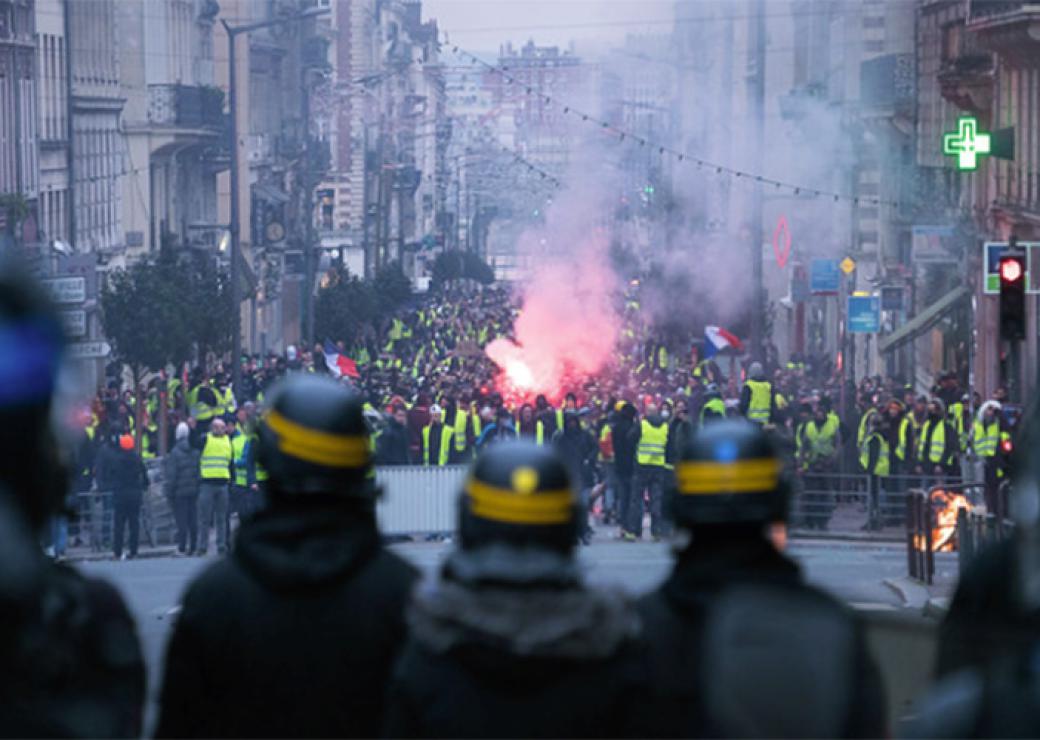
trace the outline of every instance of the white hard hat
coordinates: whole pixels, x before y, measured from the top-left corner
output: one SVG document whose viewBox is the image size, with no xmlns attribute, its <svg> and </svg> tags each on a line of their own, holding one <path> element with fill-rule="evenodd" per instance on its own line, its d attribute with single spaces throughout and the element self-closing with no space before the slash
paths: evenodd
<svg viewBox="0 0 1040 740">
<path fill-rule="evenodd" d="M 439 405 L 433 404 L 429 409 L 430 415 L 438 415 L 442 414 L 443 410 Z"/>
</svg>

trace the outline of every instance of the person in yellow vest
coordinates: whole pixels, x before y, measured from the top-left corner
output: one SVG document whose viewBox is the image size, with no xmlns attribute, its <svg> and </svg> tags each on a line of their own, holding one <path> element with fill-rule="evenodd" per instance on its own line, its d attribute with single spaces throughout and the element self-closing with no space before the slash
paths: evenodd
<svg viewBox="0 0 1040 740">
<path fill-rule="evenodd" d="M 928 483 L 930 478 L 941 479 L 954 474 L 954 463 L 956 458 L 957 442 L 955 432 L 946 419 L 944 405 L 940 399 L 932 397 L 927 406 L 928 416 L 920 431 L 917 447 L 917 474 L 926 476 L 924 483 Z"/>
<path fill-rule="evenodd" d="M 950 405 L 949 421 L 957 437 L 958 452 L 963 458 L 968 451 L 974 420 L 972 416 L 971 399 L 970 394 L 964 394 L 960 401 Z"/>
<path fill-rule="evenodd" d="M 868 521 L 863 529 L 869 530 L 880 530 L 884 524 L 884 518 L 882 510 L 881 494 L 885 487 L 885 482 L 890 472 L 890 447 L 884 432 L 885 425 L 880 414 L 875 414 L 872 419 L 865 439 L 860 448 L 860 465 L 869 476 Z"/>
<path fill-rule="evenodd" d="M 641 537 L 645 500 L 649 499 L 652 538 L 658 540 L 668 534 L 668 526 L 664 518 L 663 503 L 665 492 L 670 484 L 671 474 L 666 461 L 666 451 L 668 446 L 669 424 L 660 415 L 656 404 L 648 404 L 646 412 L 638 427 L 636 458 L 637 465 L 629 503 L 626 512 L 626 521 L 622 522 L 623 538 L 633 542 Z"/>
<path fill-rule="evenodd" d="M 726 416 L 726 411 L 725 402 L 723 401 L 717 384 L 712 382 L 707 384 L 705 391 L 705 401 L 701 409 L 699 419 L 699 426 L 702 427 L 707 423 L 717 420 L 723 420 Z"/>
<path fill-rule="evenodd" d="M 444 466 L 452 462 L 454 450 L 454 428 L 443 423 L 443 411 L 441 407 L 435 404 L 429 408 L 430 422 L 422 431 L 422 455 L 423 465 Z"/>
<path fill-rule="evenodd" d="M 775 396 L 772 384 L 767 380 L 761 362 L 752 362 L 749 368 L 748 377 L 742 390 L 739 407 L 740 413 L 750 421 L 763 426 L 772 423 L 776 410 Z"/>
<path fill-rule="evenodd" d="M 447 416 L 453 431 L 455 452 L 455 458 L 461 461 L 473 456 L 473 443 L 477 435 L 471 435 L 473 414 L 465 400 L 461 397 L 455 402 L 446 404 Z"/>
<path fill-rule="evenodd" d="M 232 442 L 227 435 L 225 422 L 219 418 L 214 418 L 211 423 L 209 432 L 205 435 L 200 460 L 200 490 L 198 504 L 199 523 L 198 530 L 199 541 L 197 553 L 203 556 L 207 553 L 211 526 L 215 528 L 217 550 L 220 555 L 227 551 L 227 521 L 229 502 L 229 486 L 232 478 L 233 454 Z"/>
<path fill-rule="evenodd" d="M 884 421 L 884 432 L 890 451 L 890 476 L 903 476 L 912 471 L 912 462 L 914 446 L 913 433 L 913 425 L 900 400 L 893 398 L 886 405 Z"/>
<path fill-rule="evenodd" d="M 213 391 L 216 398 L 216 402 L 215 411 L 217 416 L 224 416 L 233 413 L 237 410 L 237 403 L 228 379 L 225 375 L 222 374 L 215 377 L 213 384 Z"/>
<path fill-rule="evenodd" d="M 250 431 L 245 424 L 240 424 L 238 415 L 229 415 L 226 421 L 228 435 L 231 440 L 233 456 L 233 472 L 229 500 L 229 513 L 237 515 L 240 524 L 253 513 L 252 503 L 255 484 L 255 473 L 252 447 L 253 439 Z"/>
<path fill-rule="evenodd" d="M 833 489 L 832 481 L 826 477 L 836 472 L 841 441 L 841 425 L 837 415 L 830 411 L 827 405 L 821 400 L 816 405 L 811 419 L 802 426 L 802 436 L 797 445 L 802 451 L 803 468 L 807 471 L 803 479 L 805 492 L 802 496 L 805 523 L 810 528 L 826 530 L 834 508 Z"/>
<path fill-rule="evenodd" d="M 144 421 L 144 432 L 141 437 L 141 458 L 146 461 L 155 459 L 158 455 L 159 449 L 159 429 L 158 425 L 150 414 L 146 413 Z"/>
<path fill-rule="evenodd" d="M 988 513 L 1004 514 L 998 500 L 1000 484 L 1004 476 L 1004 466 L 1010 441 L 1010 435 L 1001 422 L 1001 404 L 993 399 L 982 404 L 978 412 L 973 426 L 972 441 L 974 452 L 984 462 L 984 497 Z"/>
</svg>

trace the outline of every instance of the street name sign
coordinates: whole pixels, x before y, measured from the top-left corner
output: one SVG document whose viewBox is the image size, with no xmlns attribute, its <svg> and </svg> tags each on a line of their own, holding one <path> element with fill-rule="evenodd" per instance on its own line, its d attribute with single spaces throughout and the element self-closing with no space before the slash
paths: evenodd
<svg viewBox="0 0 1040 740">
<path fill-rule="evenodd" d="M 55 303 L 62 305 L 80 304 L 86 301 L 86 279 L 82 276 L 75 276 L 46 279 L 41 281 Z"/>
<path fill-rule="evenodd" d="M 100 359 L 108 356 L 111 352 L 111 346 L 106 342 L 100 341 L 72 343 L 68 345 L 68 354 L 73 359 Z"/>
</svg>

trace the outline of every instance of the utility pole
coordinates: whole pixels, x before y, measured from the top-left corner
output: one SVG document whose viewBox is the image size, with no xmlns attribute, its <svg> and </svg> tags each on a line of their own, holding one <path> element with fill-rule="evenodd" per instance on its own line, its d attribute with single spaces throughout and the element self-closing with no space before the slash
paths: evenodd
<svg viewBox="0 0 1040 740">
<path fill-rule="evenodd" d="M 749 60 L 748 106 L 752 122 L 751 161 L 757 173 L 762 173 L 764 169 L 765 67 L 766 62 L 765 53 L 766 34 L 765 29 L 765 0 L 749 0 L 750 10 L 748 32 Z M 750 231 L 750 250 L 752 281 L 751 353 L 754 360 L 760 361 L 764 359 L 763 346 L 764 318 L 762 246 L 763 226 L 763 201 L 762 182 L 752 184 Z"/>
<path fill-rule="evenodd" d="M 310 88 L 309 69 L 304 59 L 305 41 L 301 33 L 299 47 L 301 70 L 301 115 L 303 142 L 303 152 L 301 173 L 302 197 L 303 237 L 304 265 L 305 282 L 303 328 L 301 340 L 310 349 L 314 344 L 314 322 L 315 300 L 314 294 L 317 263 L 315 252 L 313 216 L 313 193 L 315 185 L 313 165 L 314 161 L 310 128 Z"/>
</svg>

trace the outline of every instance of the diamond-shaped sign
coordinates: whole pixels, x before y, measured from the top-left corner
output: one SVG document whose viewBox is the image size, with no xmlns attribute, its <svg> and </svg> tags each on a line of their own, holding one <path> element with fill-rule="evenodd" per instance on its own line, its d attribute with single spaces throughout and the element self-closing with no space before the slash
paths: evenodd
<svg viewBox="0 0 1040 740">
<path fill-rule="evenodd" d="M 856 267 L 856 262 L 849 257 L 847 257 L 839 263 L 839 267 L 846 275 L 850 274 L 854 271 Z"/>
</svg>

